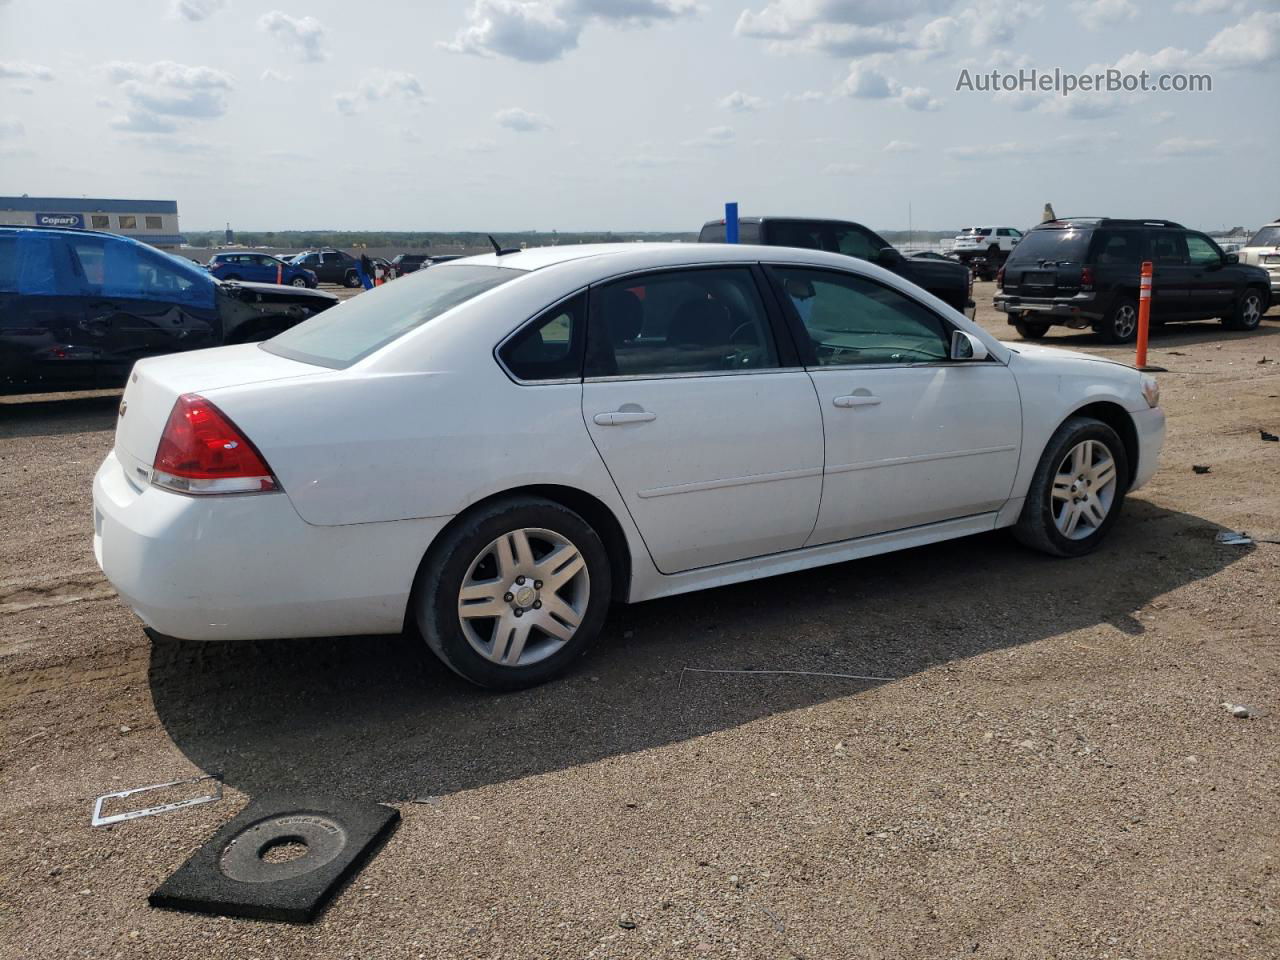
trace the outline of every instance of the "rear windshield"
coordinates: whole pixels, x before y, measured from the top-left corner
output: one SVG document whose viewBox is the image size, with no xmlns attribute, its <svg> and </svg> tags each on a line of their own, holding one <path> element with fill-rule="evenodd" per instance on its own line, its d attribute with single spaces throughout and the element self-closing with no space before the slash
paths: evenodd
<svg viewBox="0 0 1280 960">
<path fill-rule="evenodd" d="M 1260 229 L 1249 241 L 1248 246 L 1254 247 L 1259 246 L 1280 246 L 1280 226 L 1268 226 Z"/>
<path fill-rule="evenodd" d="M 1024 236 L 1014 249 L 1011 259 L 1063 262 L 1083 262 L 1092 233 L 1092 229 L 1062 228 L 1041 228 L 1032 230 Z"/>
<path fill-rule="evenodd" d="M 458 265 L 418 273 L 360 294 L 297 325 L 262 344 L 264 350 L 288 358 L 335 368 L 347 367 L 401 336 L 484 292 L 516 278 L 526 271 L 498 267 Z"/>
<path fill-rule="evenodd" d="M 988 236 L 992 233 L 991 228 L 978 228 L 970 227 L 961 231 L 961 236 L 970 236 L 974 235 L 983 236 Z"/>
</svg>

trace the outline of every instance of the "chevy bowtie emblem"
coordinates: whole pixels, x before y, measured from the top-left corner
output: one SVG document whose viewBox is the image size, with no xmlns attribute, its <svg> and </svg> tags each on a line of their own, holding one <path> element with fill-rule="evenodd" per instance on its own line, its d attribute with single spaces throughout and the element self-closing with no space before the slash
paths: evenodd
<svg viewBox="0 0 1280 960">
<path fill-rule="evenodd" d="M 118 416 L 122 417 L 125 415 L 127 408 L 127 401 L 123 400 L 119 405 L 118 412 Z"/>
</svg>

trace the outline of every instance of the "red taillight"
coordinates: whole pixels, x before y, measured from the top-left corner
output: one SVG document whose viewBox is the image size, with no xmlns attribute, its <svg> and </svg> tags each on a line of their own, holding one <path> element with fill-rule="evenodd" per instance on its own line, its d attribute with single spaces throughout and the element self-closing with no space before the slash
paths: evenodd
<svg viewBox="0 0 1280 960">
<path fill-rule="evenodd" d="M 197 394 L 184 394 L 176 401 L 163 431 L 153 466 L 152 482 L 157 486 L 188 494 L 224 494 L 274 491 L 280 487 L 263 457 L 248 439 L 216 406 Z"/>
<path fill-rule="evenodd" d="M 1092 266 L 1084 266 L 1081 271 L 1080 283 L 1081 289 L 1091 289 L 1094 284 L 1094 272 Z"/>
<path fill-rule="evenodd" d="M 996 285 L 998 289 L 1002 289 L 1004 284 L 1005 274 L 1005 267 L 1001 266 L 998 270 L 996 276 Z"/>
</svg>

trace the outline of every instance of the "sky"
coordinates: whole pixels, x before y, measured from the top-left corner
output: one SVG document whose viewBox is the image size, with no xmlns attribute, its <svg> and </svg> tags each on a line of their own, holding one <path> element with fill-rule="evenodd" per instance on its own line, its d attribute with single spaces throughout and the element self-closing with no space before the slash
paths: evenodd
<svg viewBox="0 0 1280 960">
<path fill-rule="evenodd" d="M 527 0 L 380 0 L 375 5 L 339 0 L 0 0 L 0 194 L 177 199 L 183 228 L 454 230 L 694 230 L 737 200 L 742 212 L 850 218 L 883 229 L 1033 224 L 1048 201 L 1058 214 L 1163 217 L 1205 229 L 1257 225 L 1280 216 L 1275 160 L 1280 133 L 1280 0 Z M 1092 73 L 1107 69 L 1209 75 L 1212 92 L 989 92 L 956 88 L 964 76 L 1032 69 Z"/>
</svg>

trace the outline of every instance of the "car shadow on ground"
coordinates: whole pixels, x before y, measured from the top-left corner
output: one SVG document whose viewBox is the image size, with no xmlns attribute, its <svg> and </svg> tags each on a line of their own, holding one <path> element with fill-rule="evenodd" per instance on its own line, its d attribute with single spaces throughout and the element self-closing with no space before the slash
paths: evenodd
<svg viewBox="0 0 1280 960">
<path fill-rule="evenodd" d="M 1216 321 L 1200 321 L 1152 326 L 1149 338 L 1149 347 L 1154 350 L 1166 350 L 1184 346 L 1197 346 L 1212 342 L 1255 341 L 1259 347 L 1277 348 L 1280 344 L 1280 324 L 1264 323 L 1252 331 L 1234 331 L 1226 328 Z M 1135 349 L 1134 344 L 1109 344 L 1098 334 L 1090 330 L 1076 330 L 1056 325 L 1041 342 L 1045 345 L 1071 349 L 1088 346 L 1108 347 L 1131 351 Z M 1019 339 L 1010 327 L 1010 335 L 1001 337 L 1015 344 Z M 1280 321 L 1280 315 L 1268 315 L 1265 321 Z"/>
<path fill-rule="evenodd" d="M 116 390 L 109 393 L 95 392 L 91 394 L 63 395 L 56 398 L 6 397 L 0 400 L 0 438 L 49 436 L 115 430 L 122 391 Z"/>
<path fill-rule="evenodd" d="M 1215 544 L 1218 526 L 1135 499 L 1100 550 L 1084 560 L 1059 560 L 1026 551 L 1001 532 L 614 610 L 601 643 L 565 678 L 532 690 L 500 696 L 470 687 L 433 660 L 415 636 L 206 643 L 156 639 L 148 674 L 155 708 L 170 737 L 194 764 L 250 795 L 295 787 L 387 802 L 444 794 L 676 742 L 788 710 L 866 691 L 875 683 L 827 678 L 684 673 L 681 668 L 786 669 L 904 678 L 929 668 L 1107 623 L 1132 636 L 1143 631 L 1132 613 L 1152 599 L 1224 568 L 1249 551 Z"/>
</svg>

